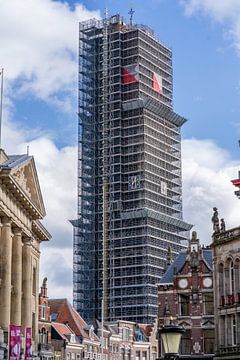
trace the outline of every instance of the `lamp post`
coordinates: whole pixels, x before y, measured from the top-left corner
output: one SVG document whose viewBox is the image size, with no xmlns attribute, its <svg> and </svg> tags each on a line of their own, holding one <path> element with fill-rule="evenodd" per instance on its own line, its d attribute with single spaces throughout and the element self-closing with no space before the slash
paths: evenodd
<svg viewBox="0 0 240 360">
<path fill-rule="evenodd" d="M 182 334 L 186 331 L 185 330 L 182 326 L 174 325 L 171 320 L 169 325 L 163 325 L 159 330 L 163 344 L 165 353 L 164 358 L 166 360 L 175 360 L 179 359 L 179 348 Z"/>
</svg>

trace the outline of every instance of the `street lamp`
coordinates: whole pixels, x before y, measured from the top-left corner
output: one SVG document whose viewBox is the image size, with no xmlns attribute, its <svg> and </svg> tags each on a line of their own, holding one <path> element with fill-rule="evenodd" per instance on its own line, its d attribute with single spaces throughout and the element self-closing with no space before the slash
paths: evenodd
<svg viewBox="0 0 240 360">
<path fill-rule="evenodd" d="M 163 344 L 165 353 L 164 359 L 167 360 L 177 360 L 179 357 L 179 348 L 182 334 L 186 331 L 185 330 L 182 326 L 174 325 L 171 320 L 170 323 L 171 324 L 162 326 L 159 330 Z"/>
</svg>

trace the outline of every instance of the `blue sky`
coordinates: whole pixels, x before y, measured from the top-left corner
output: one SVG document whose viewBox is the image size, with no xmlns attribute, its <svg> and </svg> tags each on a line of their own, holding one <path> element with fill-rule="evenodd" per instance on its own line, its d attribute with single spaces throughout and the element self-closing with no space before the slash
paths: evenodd
<svg viewBox="0 0 240 360">
<path fill-rule="evenodd" d="M 90 10 L 100 10 L 102 15 L 106 6 L 109 10 L 110 15 L 119 12 L 127 19 L 129 18 L 128 12 L 131 6 L 135 9 L 134 22 L 147 24 L 153 28 L 161 41 L 169 45 L 173 50 L 174 88 L 174 105 L 175 111 L 188 118 L 189 122 L 183 127 L 183 138 L 195 137 L 199 139 L 209 138 L 215 140 L 217 144 L 229 150 L 234 158 L 239 158 L 239 150 L 236 142 L 240 136 L 239 126 L 240 120 L 240 107 L 239 103 L 240 91 L 239 81 L 240 77 L 240 59 L 233 44 L 233 40 L 228 33 L 229 29 L 226 23 L 217 23 L 208 16 L 198 13 L 191 16 L 186 16 L 183 5 L 178 0 L 150 0 L 146 2 L 142 1 L 109 1 L 85 0 L 81 2 Z M 33 96 L 28 97 L 20 96 L 14 99 L 15 111 L 15 117 L 19 123 L 31 127 L 33 119 L 36 127 L 40 130 L 49 132 L 59 146 L 72 145 L 76 138 L 76 112 L 63 112 L 61 108 L 53 106 Z M 73 104 L 76 105 L 76 88 L 72 90 Z M 68 1 L 69 5 L 74 9 L 75 1 Z M 77 78 L 77 66 L 75 70 Z"/>
<path fill-rule="evenodd" d="M 130 7 L 135 9 L 134 23 L 143 23 L 153 28 L 158 38 L 173 49 L 174 97 L 174 110 L 190 120 L 182 128 L 183 172 L 183 200 L 185 220 L 195 225 L 201 241 L 208 245 L 211 241 L 211 223 L 212 207 L 217 205 L 221 217 L 226 217 L 226 227 L 239 225 L 240 202 L 233 194 L 234 190 L 229 180 L 237 176 L 240 166 L 238 141 L 240 134 L 240 0 L 149 0 L 115 1 L 83 0 L 77 4 L 73 1 L 41 0 L 1 0 L 0 23 L 0 67 L 4 68 L 5 78 L 4 85 L 5 89 L 3 121 L 3 146 L 7 153 L 23 153 L 30 145 L 30 154 L 34 155 L 47 212 L 47 217 L 43 222 L 52 235 L 52 240 L 47 244 L 42 245 L 41 276 L 49 277 L 50 296 L 56 297 L 65 296 L 72 297 L 72 229 L 68 219 L 76 218 L 77 192 L 77 122 L 78 22 L 93 17 L 103 16 L 104 7 L 108 7 L 110 14 L 121 13 L 127 20 Z"/>
<path fill-rule="evenodd" d="M 239 81 L 240 77 L 240 59 L 233 44 L 233 40 L 228 33 L 229 29 L 226 23 L 217 23 L 208 16 L 198 13 L 190 17 L 185 14 L 184 7 L 178 0 L 172 0 L 126 1 L 109 1 L 85 0 L 81 2 L 90 10 L 100 9 L 102 16 L 105 6 L 109 9 L 110 15 L 119 12 L 127 19 L 129 18 L 128 12 L 131 6 L 135 9 L 134 21 L 138 23 L 144 23 L 152 27 L 161 40 L 173 49 L 174 83 L 174 106 L 175 110 L 190 120 L 183 128 L 183 138 L 195 137 L 199 139 L 209 138 L 215 140 L 217 144 L 229 150 L 234 158 L 239 158 L 239 149 L 236 142 L 240 136 L 239 126 L 240 120 L 240 107 L 239 103 L 240 91 Z M 19 122 L 31 127 L 33 117 L 36 126 L 44 131 L 48 131 L 55 140 L 59 146 L 70 145 L 76 140 L 76 112 L 67 113 L 38 99 L 31 97 L 26 100 L 22 97 L 14 99 L 16 109 L 16 117 Z M 72 95 L 76 105 L 76 89 L 72 89 Z M 76 1 L 67 1 L 74 8 Z"/>
</svg>

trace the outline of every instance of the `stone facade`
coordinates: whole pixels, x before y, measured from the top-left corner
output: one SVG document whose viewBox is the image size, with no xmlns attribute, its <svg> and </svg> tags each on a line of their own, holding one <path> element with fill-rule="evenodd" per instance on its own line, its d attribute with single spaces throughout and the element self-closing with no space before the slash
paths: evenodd
<svg viewBox="0 0 240 360">
<path fill-rule="evenodd" d="M 215 359 L 240 359 L 240 227 L 230 229 L 226 231 L 225 227 L 215 226 L 213 236 L 213 253 L 214 275 L 215 313 L 215 319 L 216 329 L 215 333 L 216 341 L 215 349 L 216 355 Z M 219 220 L 216 218 L 216 225 Z"/>
<path fill-rule="evenodd" d="M 172 316 L 174 322 L 184 327 L 186 331 L 182 338 L 180 348 L 180 359 L 188 358 L 195 359 L 212 359 L 214 352 L 214 317 L 213 294 L 212 252 L 210 248 L 201 247 L 197 238 L 196 232 L 193 232 L 191 241 L 187 250 L 183 250 L 168 267 L 165 274 L 161 280 L 158 289 L 159 311 L 159 327 L 165 324 L 166 318 Z M 160 343 L 160 355 L 164 354 Z M 170 262 L 171 256 L 168 256 L 168 261 Z"/>
<path fill-rule="evenodd" d="M 7 156 L 4 151 L 0 148 L 0 280 L 0 326 L 4 332 L 5 343 L 7 342 L 8 328 L 10 324 L 21 325 L 24 337 L 26 327 L 32 327 L 33 349 L 37 350 L 38 332 L 38 286 L 40 247 L 41 241 L 45 241 L 50 239 L 50 235 L 40 222 L 39 220 L 45 216 L 45 211 L 33 157 L 26 155 L 19 155 Z"/>
</svg>

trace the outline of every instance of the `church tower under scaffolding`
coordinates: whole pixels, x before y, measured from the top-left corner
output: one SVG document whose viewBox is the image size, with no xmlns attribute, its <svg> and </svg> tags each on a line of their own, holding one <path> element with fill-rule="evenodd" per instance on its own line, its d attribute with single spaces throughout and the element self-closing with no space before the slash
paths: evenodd
<svg viewBox="0 0 240 360">
<path fill-rule="evenodd" d="M 78 217 L 73 223 L 74 229 L 73 299 L 75 309 L 88 321 L 103 316 L 105 320 L 123 319 L 141 323 L 151 323 L 157 315 L 157 285 L 164 272 L 169 245 L 174 257 L 185 247 L 191 225 L 183 221 L 182 214 L 181 157 L 181 139 L 180 130 L 186 119 L 176 114 L 172 107 L 172 53 L 170 49 L 158 41 L 151 29 L 142 25 L 126 24 L 118 14 L 99 21 L 94 19 L 80 23 L 79 38 L 79 130 Z"/>
</svg>

